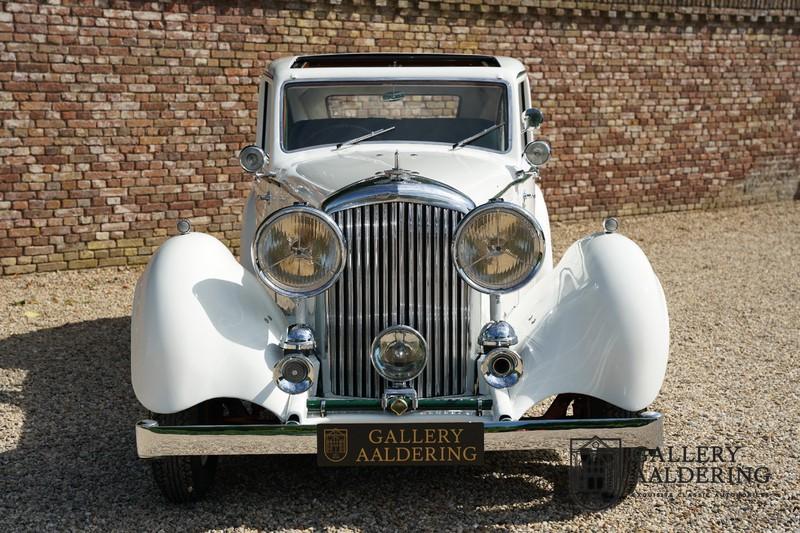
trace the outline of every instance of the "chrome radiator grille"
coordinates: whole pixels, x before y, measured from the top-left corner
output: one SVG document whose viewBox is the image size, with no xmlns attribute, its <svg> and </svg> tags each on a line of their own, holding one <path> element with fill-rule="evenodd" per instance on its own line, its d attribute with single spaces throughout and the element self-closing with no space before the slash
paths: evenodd
<svg viewBox="0 0 800 533">
<path fill-rule="evenodd" d="M 403 324 L 417 329 L 428 341 L 428 364 L 423 374 L 412 383 L 420 396 L 429 397 L 463 394 L 467 392 L 467 366 L 469 359 L 469 288 L 458 275 L 451 261 L 450 246 L 456 227 L 463 215 L 458 211 L 414 203 L 392 202 L 355 207 L 334 213 L 333 217 L 342 229 L 348 244 L 349 255 L 343 275 L 327 292 L 327 319 L 329 370 L 331 378 L 331 391 L 334 395 L 376 398 L 382 396 L 384 381 L 370 364 L 370 345 L 380 331 L 391 325 Z"/>
</svg>

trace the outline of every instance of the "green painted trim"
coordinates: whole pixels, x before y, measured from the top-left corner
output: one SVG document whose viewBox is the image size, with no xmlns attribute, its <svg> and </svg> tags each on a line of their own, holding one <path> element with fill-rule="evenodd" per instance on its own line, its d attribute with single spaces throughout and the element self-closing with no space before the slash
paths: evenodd
<svg viewBox="0 0 800 533">
<path fill-rule="evenodd" d="M 346 410 L 382 410 L 380 399 L 325 399 L 307 399 L 307 408 L 310 410 L 320 410 L 323 400 L 325 403 L 325 407 L 326 411 Z"/>
<path fill-rule="evenodd" d="M 203 435 L 226 436 L 276 436 L 280 435 L 289 436 L 312 436 L 316 435 L 316 426 L 306 425 L 260 425 L 254 424 L 250 425 L 192 426 L 165 426 L 145 427 L 146 430 L 157 434 L 176 435 Z"/>
<path fill-rule="evenodd" d="M 319 398 L 307 399 L 307 409 L 319 411 L 324 400 L 326 412 L 335 411 L 382 411 L 381 400 L 377 399 Z M 418 400 L 418 410 L 462 410 L 477 411 L 479 398 L 471 397 L 463 397 L 459 398 L 423 398 Z M 493 404 L 492 398 L 481 398 L 481 410 L 491 411 Z"/>
</svg>

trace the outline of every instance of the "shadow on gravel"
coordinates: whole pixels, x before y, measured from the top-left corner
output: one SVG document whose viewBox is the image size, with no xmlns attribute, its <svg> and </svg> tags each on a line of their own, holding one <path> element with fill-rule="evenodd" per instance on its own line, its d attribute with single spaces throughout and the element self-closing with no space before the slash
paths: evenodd
<svg viewBox="0 0 800 533">
<path fill-rule="evenodd" d="M 129 317 L 83 322 L 0 339 L 0 403 L 6 404 L 5 413 L 25 417 L 16 446 L 0 454 L 0 530 L 55 528 L 153 530 L 225 528 L 242 526 L 266 529 L 284 528 L 456 529 L 570 519 L 581 511 L 567 500 L 567 469 L 553 452 L 487 454 L 485 466 L 459 469 L 451 467 L 336 469 L 318 469 L 312 456 L 256 457 L 227 457 L 221 463 L 216 485 L 205 501 L 189 506 L 175 506 L 163 500 L 151 480 L 149 470 L 135 455 L 133 423 L 145 414 L 132 393 L 129 377 Z M 15 375 L 21 370 L 25 374 L 23 382 L 7 386 L 4 374 Z M 2 432 L 12 431 L 11 419 L 0 422 Z"/>
</svg>

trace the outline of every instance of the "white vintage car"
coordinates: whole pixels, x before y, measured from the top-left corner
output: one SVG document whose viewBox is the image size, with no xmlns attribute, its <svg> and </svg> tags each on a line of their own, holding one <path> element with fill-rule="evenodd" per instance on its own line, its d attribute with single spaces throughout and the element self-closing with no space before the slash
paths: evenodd
<svg viewBox="0 0 800 533">
<path fill-rule="evenodd" d="M 669 340 L 668 314 L 662 287 L 642 249 L 618 232 L 615 218 L 598 221 L 598 231 L 575 242 L 554 267 L 547 207 L 539 185 L 539 169 L 550 157 L 550 144 L 534 138 L 544 117 L 533 105 L 525 66 L 515 59 L 488 56 L 425 54 L 342 54 L 287 58 L 273 61 L 260 84 L 257 138 L 239 154 L 242 166 L 255 180 L 243 215 L 240 261 L 218 240 L 179 221 L 179 233 L 161 245 L 136 286 L 132 324 L 132 382 L 137 398 L 153 415 L 135 425 L 138 456 L 151 460 L 156 481 L 168 499 L 185 502 L 202 496 L 210 485 L 219 455 L 317 453 L 319 465 L 480 464 L 484 451 L 571 448 L 575 470 L 603 475 L 604 495 L 624 496 L 634 487 L 643 450 L 656 448 L 662 441 L 662 416 L 645 410 L 660 391 L 667 363 Z M 607 463 L 597 448 L 614 451 Z M 546 400 L 536 416 L 525 416 Z"/>
</svg>

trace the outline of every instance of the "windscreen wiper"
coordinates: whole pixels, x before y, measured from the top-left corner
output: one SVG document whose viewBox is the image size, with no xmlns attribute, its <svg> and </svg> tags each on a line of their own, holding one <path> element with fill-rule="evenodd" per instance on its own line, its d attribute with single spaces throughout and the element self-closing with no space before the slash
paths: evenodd
<svg viewBox="0 0 800 533">
<path fill-rule="evenodd" d="M 491 132 L 505 125 L 505 122 L 501 122 L 485 129 L 471 136 L 464 139 L 453 144 L 452 149 L 456 149 L 464 146 L 469 144 Z"/>
<path fill-rule="evenodd" d="M 395 126 L 391 126 L 383 129 L 376 130 L 366 134 L 344 142 L 337 144 L 336 147 L 337 150 L 343 147 L 354 145 L 366 140 L 373 138 L 387 132 L 395 129 Z"/>
</svg>

